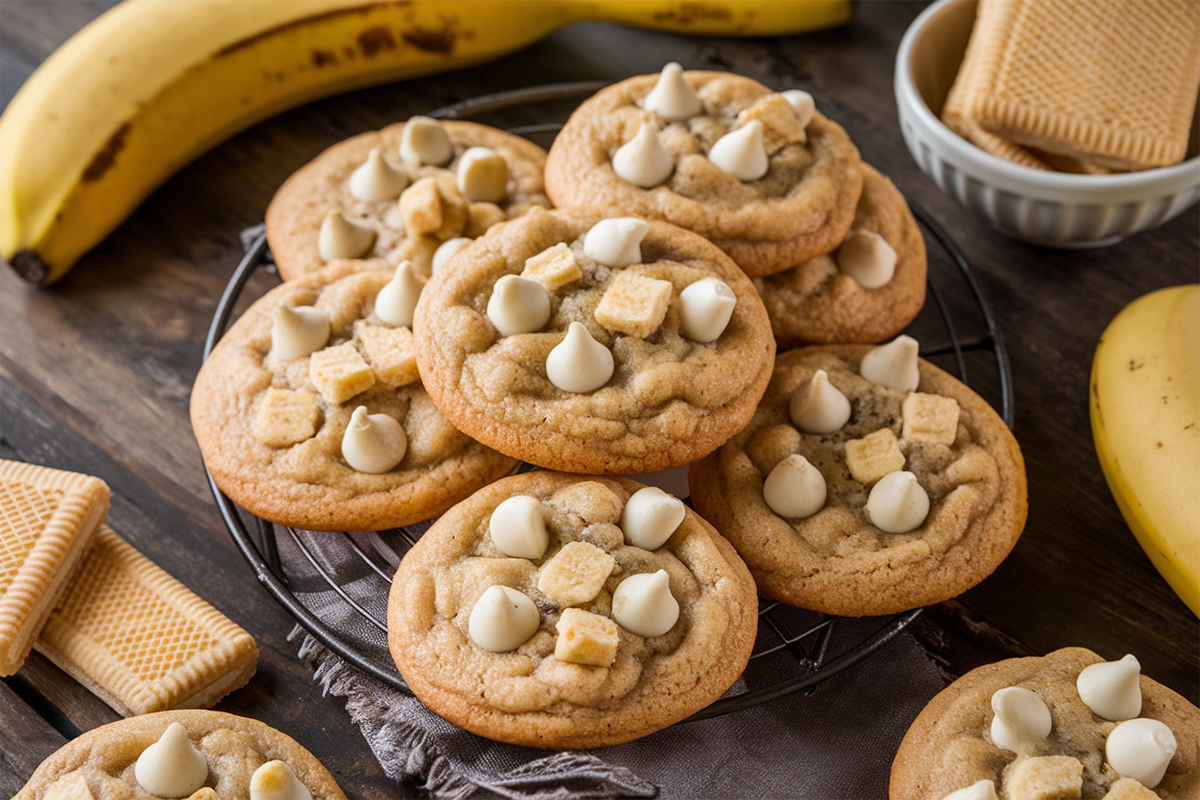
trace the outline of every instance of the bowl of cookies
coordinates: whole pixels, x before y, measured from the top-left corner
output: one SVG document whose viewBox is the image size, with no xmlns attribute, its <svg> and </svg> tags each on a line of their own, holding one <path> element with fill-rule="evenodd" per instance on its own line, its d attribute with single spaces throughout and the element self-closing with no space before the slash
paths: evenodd
<svg viewBox="0 0 1200 800">
<path fill-rule="evenodd" d="M 1179 215 L 1200 198 L 1200 138 L 1194 114 L 1200 75 L 1200 7 L 1188 2 L 1155 4 L 1154 13 L 1142 15 L 1133 5 L 1072 2 L 1069 6 L 1025 0 L 938 0 L 913 21 L 898 49 L 894 82 L 902 137 L 919 166 L 941 189 L 1008 236 L 1039 245 L 1068 248 L 1102 246 L 1155 227 Z"/>
</svg>

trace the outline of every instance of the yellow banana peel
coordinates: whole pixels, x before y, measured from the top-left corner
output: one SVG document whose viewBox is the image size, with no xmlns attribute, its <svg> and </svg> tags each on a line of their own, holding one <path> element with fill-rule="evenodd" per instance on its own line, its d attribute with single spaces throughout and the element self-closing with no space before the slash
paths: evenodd
<svg viewBox="0 0 1200 800">
<path fill-rule="evenodd" d="M 126 0 L 92 22 L 51 55 L 22 86 L 0 118 L 0 256 L 26 280 L 43 285 L 54 281 L 126 218 L 146 196 L 187 163 L 235 133 L 281 111 L 321 97 L 370 85 L 453 69 L 493 59 L 531 43 L 568 24 L 586 20 L 602 20 L 696 34 L 756 36 L 791 34 L 845 23 L 851 15 L 850 0 L 407 0 Z"/>
<path fill-rule="evenodd" d="M 1099 461 L 1114 497 L 1128 525 L 1158 571 L 1193 613 L 1200 615 L 1200 284 L 1160 289 L 1136 300 L 1119 313 L 1105 330 L 1096 349 L 1091 377 L 1090 410 L 1093 436 Z"/>
</svg>

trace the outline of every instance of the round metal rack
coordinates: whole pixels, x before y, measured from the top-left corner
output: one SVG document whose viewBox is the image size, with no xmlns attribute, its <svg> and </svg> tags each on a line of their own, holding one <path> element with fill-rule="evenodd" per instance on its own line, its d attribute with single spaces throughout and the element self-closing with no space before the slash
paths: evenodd
<svg viewBox="0 0 1200 800">
<path fill-rule="evenodd" d="M 386 642 L 386 605 L 392 576 L 403 555 L 430 523 L 384 532 L 315 533 L 274 525 L 239 508 L 217 487 L 206 467 L 209 484 L 230 534 L 260 582 L 308 633 L 345 661 L 399 691 L 412 694 L 394 666 Z M 760 598 L 758 637 L 750 663 L 741 679 L 723 697 L 688 720 L 708 718 L 740 710 L 799 691 L 813 692 L 820 682 L 874 654 L 920 614 L 921 608 L 883 618 L 849 619 L 802 610 Z M 956 244 L 922 208 L 909 203 L 920 226 L 939 247 L 929 249 L 928 303 L 908 330 L 922 342 L 921 356 L 945 362 L 944 367 L 968 384 L 968 366 L 981 359 L 987 380 L 973 387 L 997 405 L 1006 424 L 1013 426 L 1013 403 L 1010 366 L 1003 339 L 974 272 Z M 530 122 L 505 128 L 547 146 L 572 108 L 603 85 L 598 83 L 575 83 L 530 88 L 473 99 L 431 112 L 430 117 L 486 121 L 487 115 L 504 111 L 508 121 L 526 116 Z M 252 240 L 219 301 L 205 344 L 205 359 L 225 331 L 248 280 L 260 270 L 274 268 L 262 233 Z"/>
</svg>

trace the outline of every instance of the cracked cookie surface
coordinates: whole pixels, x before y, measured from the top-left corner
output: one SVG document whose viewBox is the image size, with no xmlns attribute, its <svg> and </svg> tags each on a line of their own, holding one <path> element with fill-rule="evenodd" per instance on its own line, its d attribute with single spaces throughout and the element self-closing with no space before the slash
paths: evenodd
<svg viewBox="0 0 1200 800">
<path fill-rule="evenodd" d="M 778 272 L 836 248 L 850 227 L 863 182 L 859 152 L 841 127 L 817 112 L 806 127 L 807 141 L 790 143 L 768 157 L 769 171 L 758 180 L 743 182 L 712 164 L 706 154 L 719 138 L 737 126 L 738 114 L 774 92 L 750 78 L 719 72 L 691 71 L 682 73 L 703 104 L 703 113 L 683 121 L 668 122 L 638 105 L 660 79 L 658 75 L 637 76 L 601 90 L 577 109 L 552 144 L 546 167 L 546 189 L 557 207 L 613 216 L 625 214 L 663 220 L 698 233 L 722 248 L 750 276 Z M 664 184 L 646 190 L 620 178 L 611 166 L 614 152 L 635 137 L 643 121 L 657 121 L 663 126 L 658 139 L 676 165 Z"/>
<path fill-rule="evenodd" d="M 642 262 L 618 269 L 604 266 L 582 252 L 584 236 L 598 220 L 559 211 L 536 211 L 491 231 L 454 257 L 454 268 L 438 272 L 426 286 L 416 310 L 417 359 L 423 381 L 438 407 L 459 429 L 506 454 L 549 468 L 592 474 L 628 474 L 652 472 L 687 463 L 716 448 L 749 420 L 770 376 L 775 347 L 766 313 L 751 283 L 722 252 L 697 235 L 664 223 L 652 222 L 641 244 Z M 551 313 L 548 323 L 536 332 L 502 337 L 487 315 L 488 300 L 499 277 L 520 274 L 528 259 L 564 243 L 580 270 L 580 278 L 549 292 Z M 636 275 L 669 283 L 671 298 L 660 325 L 646 338 L 613 331 L 596 320 L 596 309 L 618 275 Z M 560 389 L 547 378 L 546 357 L 564 339 L 571 322 L 582 322 L 594 339 L 612 351 L 615 368 L 612 377 L 596 392 L 576 393 Z M 729 323 L 717 340 L 703 345 L 680 334 L 680 291 L 702 278 L 717 277 L 731 288 L 737 300 Z"/>
<path fill-rule="evenodd" d="M 538 471 L 508 478 L 486 487 L 442 516 L 403 558 L 392 586 L 388 614 L 388 641 L 402 676 L 425 705 L 452 722 L 486 737 L 534 747 L 588 748 L 611 745 L 643 736 L 690 715 L 718 698 L 745 668 L 757 630 L 757 598 L 752 579 L 731 546 L 690 509 L 666 543 L 652 551 L 626 544 L 620 525 L 624 504 L 642 485 L 626 479 L 607 479 Z M 614 591 L 625 577 L 666 570 L 671 592 L 680 605 L 679 620 L 664 634 L 648 638 L 621 629 L 611 666 L 588 666 L 556 657 L 556 627 L 568 607 L 611 617 Z M 500 653 L 486 651 L 471 640 L 467 618 L 479 597 L 494 584 L 511 587 L 533 599 L 540 617 L 537 632 L 515 651 Z M 539 576 L 558 553 L 584 542 L 612 557 L 612 573 L 589 599 L 562 605 L 541 591 Z M 489 536 L 489 517 L 501 502 L 518 495 L 535 497 L 545 509 L 549 544 L 541 559 L 506 557 Z"/>
<path fill-rule="evenodd" d="M 689 469 L 690 499 L 697 511 L 734 544 L 753 574 L 761 594 L 801 607 L 846 616 L 887 615 L 957 596 L 989 575 L 1010 551 L 1023 529 L 1027 506 L 1024 464 L 1017 443 L 998 415 L 970 389 L 929 362 L 921 361 L 919 392 L 953 398 L 960 410 L 951 445 L 904 440 L 902 404 L 907 393 L 870 383 L 858 374 L 859 363 L 870 345 L 831 345 L 803 348 L 779 354 L 773 378 L 751 423 L 728 443 Z M 847 464 L 846 444 L 885 429 L 896 436 L 904 470 L 912 471 L 929 496 L 930 510 L 922 525 L 907 533 L 887 533 L 872 525 L 865 510 L 870 486 L 856 479 Z M 802 454 L 823 476 L 828 494 L 823 508 L 805 519 L 786 519 L 776 514 L 764 499 L 764 482 L 774 467 L 794 453 Z M 801 433 L 789 418 L 790 397 L 820 369 L 827 371 L 828 381 L 848 398 L 852 411 L 848 423 L 830 435 Z"/>
</svg>

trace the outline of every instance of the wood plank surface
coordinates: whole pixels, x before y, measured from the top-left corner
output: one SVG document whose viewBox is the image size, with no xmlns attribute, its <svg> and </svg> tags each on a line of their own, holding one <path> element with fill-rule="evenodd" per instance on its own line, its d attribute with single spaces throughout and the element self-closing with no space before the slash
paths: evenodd
<svg viewBox="0 0 1200 800">
<path fill-rule="evenodd" d="M 462 100 L 516 87 L 582 80 L 612 81 L 657 70 L 671 59 L 689 68 L 735 70 L 775 88 L 809 89 L 824 113 L 844 126 L 865 157 L 946 228 L 974 265 L 1006 339 L 1015 383 L 1016 434 L 1025 455 L 1031 496 L 1027 529 L 1014 551 L 990 579 L 955 600 L 930 608 L 913 628 L 918 640 L 950 678 L 991 660 L 1080 644 L 1110 659 L 1135 652 L 1146 674 L 1200 703 L 1197 620 L 1174 595 L 1136 544 L 1107 489 L 1092 446 L 1086 398 L 1092 354 L 1103 327 L 1125 304 L 1154 288 L 1198 280 L 1200 220 L 1194 208 L 1161 228 L 1106 248 L 1074 251 L 1032 247 L 1003 237 L 944 195 L 920 171 L 901 141 L 892 91 L 893 59 L 902 34 L 925 2 L 857 3 L 855 21 L 840 29 L 794 37 L 763 39 L 690 38 L 599 23 L 576 24 L 491 65 L 352 92 L 286 112 L 230 139 L 175 175 L 62 281 L 49 289 L 30 288 L 7 269 L 0 270 L 0 456 L 99 475 L 114 489 L 110 524 L 127 540 L 253 634 L 261 647 L 259 672 L 249 686 L 228 697 L 218 708 L 255 717 L 298 738 L 359 798 L 397 796 L 337 698 L 324 697 L 286 639 L 293 621 L 258 585 L 230 539 L 208 490 L 186 408 L 213 309 L 243 251 L 238 232 L 261 221 L 271 195 L 289 174 L 339 139 Z M 0 791 L 12 793 L 64 737 L 36 708 L 39 698 L 82 731 L 115 717 L 44 659 L 36 656 L 0 692 Z M 0 100 L 4 105 L 41 59 L 112 2 L 6 0 L 0 6 Z M 971 381 L 987 397 L 999 396 L 997 380 L 985 363 Z M 954 284 L 946 299 L 958 309 L 971 303 L 966 289 Z M 257 297 L 276 280 L 261 272 L 244 296 Z M 497 125 L 525 122 L 520 111 L 499 115 Z"/>
</svg>

